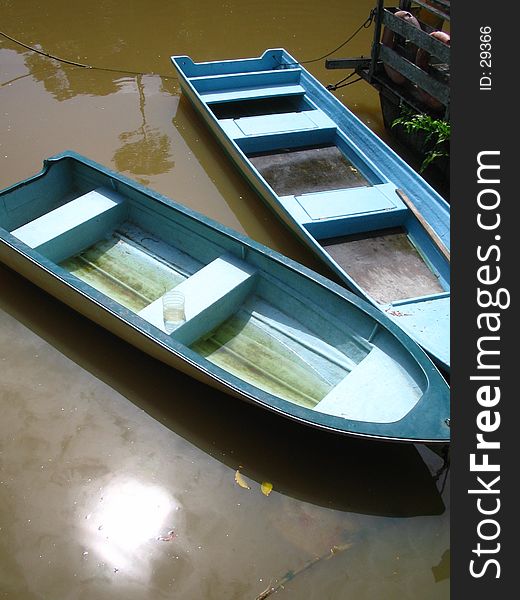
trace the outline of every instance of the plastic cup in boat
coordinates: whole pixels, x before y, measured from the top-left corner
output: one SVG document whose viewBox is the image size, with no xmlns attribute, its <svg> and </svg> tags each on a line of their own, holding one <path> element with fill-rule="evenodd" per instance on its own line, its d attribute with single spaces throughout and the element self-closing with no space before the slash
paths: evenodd
<svg viewBox="0 0 520 600">
<path fill-rule="evenodd" d="M 182 324 L 186 321 L 185 312 L 185 295 L 180 291 L 173 289 L 163 295 L 162 299 L 163 307 L 163 315 L 165 328 L 167 333 L 170 334 Z"/>
</svg>

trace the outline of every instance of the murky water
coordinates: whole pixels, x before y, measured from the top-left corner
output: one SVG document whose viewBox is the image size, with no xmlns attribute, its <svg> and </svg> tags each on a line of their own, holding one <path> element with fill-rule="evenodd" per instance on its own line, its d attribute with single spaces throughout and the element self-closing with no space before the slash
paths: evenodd
<svg viewBox="0 0 520 600">
<path fill-rule="evenodd" d="M 441 463 L 428 449 L 355 442 L 303 428 L 204 387 L 145 356 L 69 310 L 0 265 L 0 598 L 66 600 L 143 599 L 255 599 L 270 586 L 277 590 L 271 597 L 303 599 L 433 599 L 449 597 L 448 487 L 431 476 Z M 149 1 L 73 3 L 62 0 L 0 0 L 1 27 L 7 34 L 45 52 L 79 63 L 146 73 L 142 75 L 82 68 L 58 62 L 0 38 L 0 188 L 37 173 L 44 158 L 70 147 L 321 271 L 306 251 L 275 220 L 222 153 L 181 93 L 168 56 L 187 53 L 196 60 L 256 56 L 269 47 L 285 47 L 301 61 L 319 57 L 340 44 L 369 14 L 373 1 L 279 2 Z M 354 112 L 379 134 L 383 135 L 377 94 L 362 82 L 335 92 Z M 373 30 L 367 28 L 335 56 L 368 55 Z M 325 84 L 339 80 L 347 73 L 325 70 L 322 60 L 306 65 Z M 239 469 L 250 489 L 239 486 L 234 477 Z M 266 497 L 259 486 L 271 482 L 274 490 Z"/>
</svg>

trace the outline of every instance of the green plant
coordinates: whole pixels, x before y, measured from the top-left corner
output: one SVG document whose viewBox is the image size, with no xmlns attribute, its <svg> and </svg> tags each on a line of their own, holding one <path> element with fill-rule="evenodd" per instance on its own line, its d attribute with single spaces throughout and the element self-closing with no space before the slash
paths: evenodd
<svg viewBox="0 0 520 600">
<path fill-rule="evenodd" d="M 404 109 L 402 115 L 393 121 L 392 127 L 400 125 L 409 133 L 413 133 L 424 132 L 425 136 L 423 146 L 424 158 L 419 170 L 421 173 L 434 161 L 440 158 L 449 156 L 449 143 L 451 131 L 450 123 L 440 119 L 436 119 L 427 114 L 421 113 L 415 113 L 408 109 Z"/>
</svg>

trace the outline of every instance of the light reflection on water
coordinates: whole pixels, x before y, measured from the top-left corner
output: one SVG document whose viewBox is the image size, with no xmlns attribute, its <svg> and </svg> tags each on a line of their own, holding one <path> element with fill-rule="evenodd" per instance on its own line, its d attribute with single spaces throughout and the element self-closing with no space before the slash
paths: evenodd
<svg viewBox="0 0 520 600">
<path fill-rule="evenodd" d="M 134 577 L 138 576 L 141 581 L 149 580 L 154 558 L 153 551 L 143 552 L 143 547 L 150 544 L 157 551 L 157 541 L 169 541 L 170 536 L 174 540 L 174 532 L 177 525 L 179 506 L 169 492 L 162 487 L 122 476 L 116 476 L 95 494 L 83 508 L 90 510 L 85 517 L 84 557 L 90 560 L 102 561 L 114 569 L 131 572 Z"/>
<path fill-rule="evenodd" d="M 287 584 L 285 593 L 298 598 L 402 598 L 441 599 L 449 596 L 449 482 L 443 494 L 431 475 L 441 464 L 429 451 L 350 441 L 303 428 L 218 393 L 177 374 L 97 328 L 0 265 L 0 553 L 0 593 L 21 600 L 44 596 L 59 600 L 75 594 L 83 599 L 181 597 L 187 599 L 256 598 L 270 583 L 347 543 L 350 548 L 305 570 Z M 143 183 L 318 270 L 322 270 L 304 248 L 276 221 L 239 175 L 181 93 L 168 57 L 186 53 L 196 60 L 257 56 L 269 47 L 284 47 L 301 61 L 316 57 L 341 43 L 367 16 L 374 2 L 333 0 L 325 7 L 315 2 L 263 2 L 216 2 L 161 1 L 119 3 L 112 0 L 74 5 L 63 0 L 3 2 L 2 28 L 14 36 L 47 52 L 79 62 L 170 76 L 139 76 L 64 65 L 1 39 L 0 184 L 2 188 L 38 172 L 45 157 L 70 148 Z M 363 82 L 340 90 L 336 94 L 365 122 L 383 136 L 377 94 Z M 363 30 L 338 56 L 367 55 L 373 30 Z M 307 66 L 325 85 L 341 79 L 345 72 L 327 71 L 320 60 Z M 239 467 L 252 489 L 239 489 L 233 478 Z M 268 498 L 259 491 L 263 480 L 275 485 Z M 176 536 L 167 542 L 156 539 L 171 532 Z"/>
</svg>

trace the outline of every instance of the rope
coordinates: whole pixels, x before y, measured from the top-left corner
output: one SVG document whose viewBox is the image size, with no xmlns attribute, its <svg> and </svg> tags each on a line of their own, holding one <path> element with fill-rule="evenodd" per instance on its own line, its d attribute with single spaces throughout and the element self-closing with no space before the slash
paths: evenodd
<svg viewBox="0 0 520 600">
<path fill-rule="evenodd" d="M 178 78 L 168 75 L 164 75 L 154 72 L 142 72 L 123 69 L 96 66 L 82 63 L 66 59 L 47 53 L 32 46 L 26 44 L 17 39 L 16 39 L 1 31 L 0 30 L 0 35 L 16 44 L 21 46 L 33 52 L 60 62 L 66 64 L 82 68 L 126 74 L 137 75 L 152 75 L 167 79 L 176 79 Z"/>
<path fill-rule="evenodd" d="M 134 71 L 123 69 L 95 66 L 66 59 L 47 53 L 32 46 L 26 44 L 15 38 L 10 36 L 0 30 L 0 35 L 16 44 L 21 46 L 31 51 L 65 64 L 82 68 L 135 75 L 152 75 L 167 79 L 178 79 L 169 75 L 164 75 L 154 72 L 146 72 Z M 297 65 L 309 64 L 323 60 L 336 52 L 348 43 L 364 28 L 369 28 L 375 18 L 376 9 L 373 8 L 366 20 L 342 43 L 331 51 L 319 57 L 304 61 L 289 63 L 280 63 L 279 66 L 284 68 Z M 348 79 L 347 77 L 336 84 L 328 87 L 328 89 L 335 90 L 342 83 Z M 344 84 L 349 85 L 358 81 L 360 79 Z"/>
<path fill-rule="evenodd" d="M 330 91 L 334 91 L 343 87 L 350 85 L 359 81 L 363 78 L 360 77 L 359 78 L 349 82 L 347 81 L 357 73 L 354 71 L 347 76 L 339 81 L 335 84 L 330 84 L 326 86 L 326 89 Z M 346 82 L 348 83 L 343 83 Z"/>
<path fill-rule="evenodd" d="M 336 52 L 343 47 L 348 43 L 364 28 L 366 29 L 370 27 L 375 17 L 376 12 L 376 8 L 373 8 L 365 21 L 343 42 L 338 46 L 329 52 L 317 58 L 309 60 L 290 63 L 280 63 L 279 66 L 283 66 L 283 68 L 298 65 L 308 64 L 320 61 L 328 57 Z"/>
</svg>

